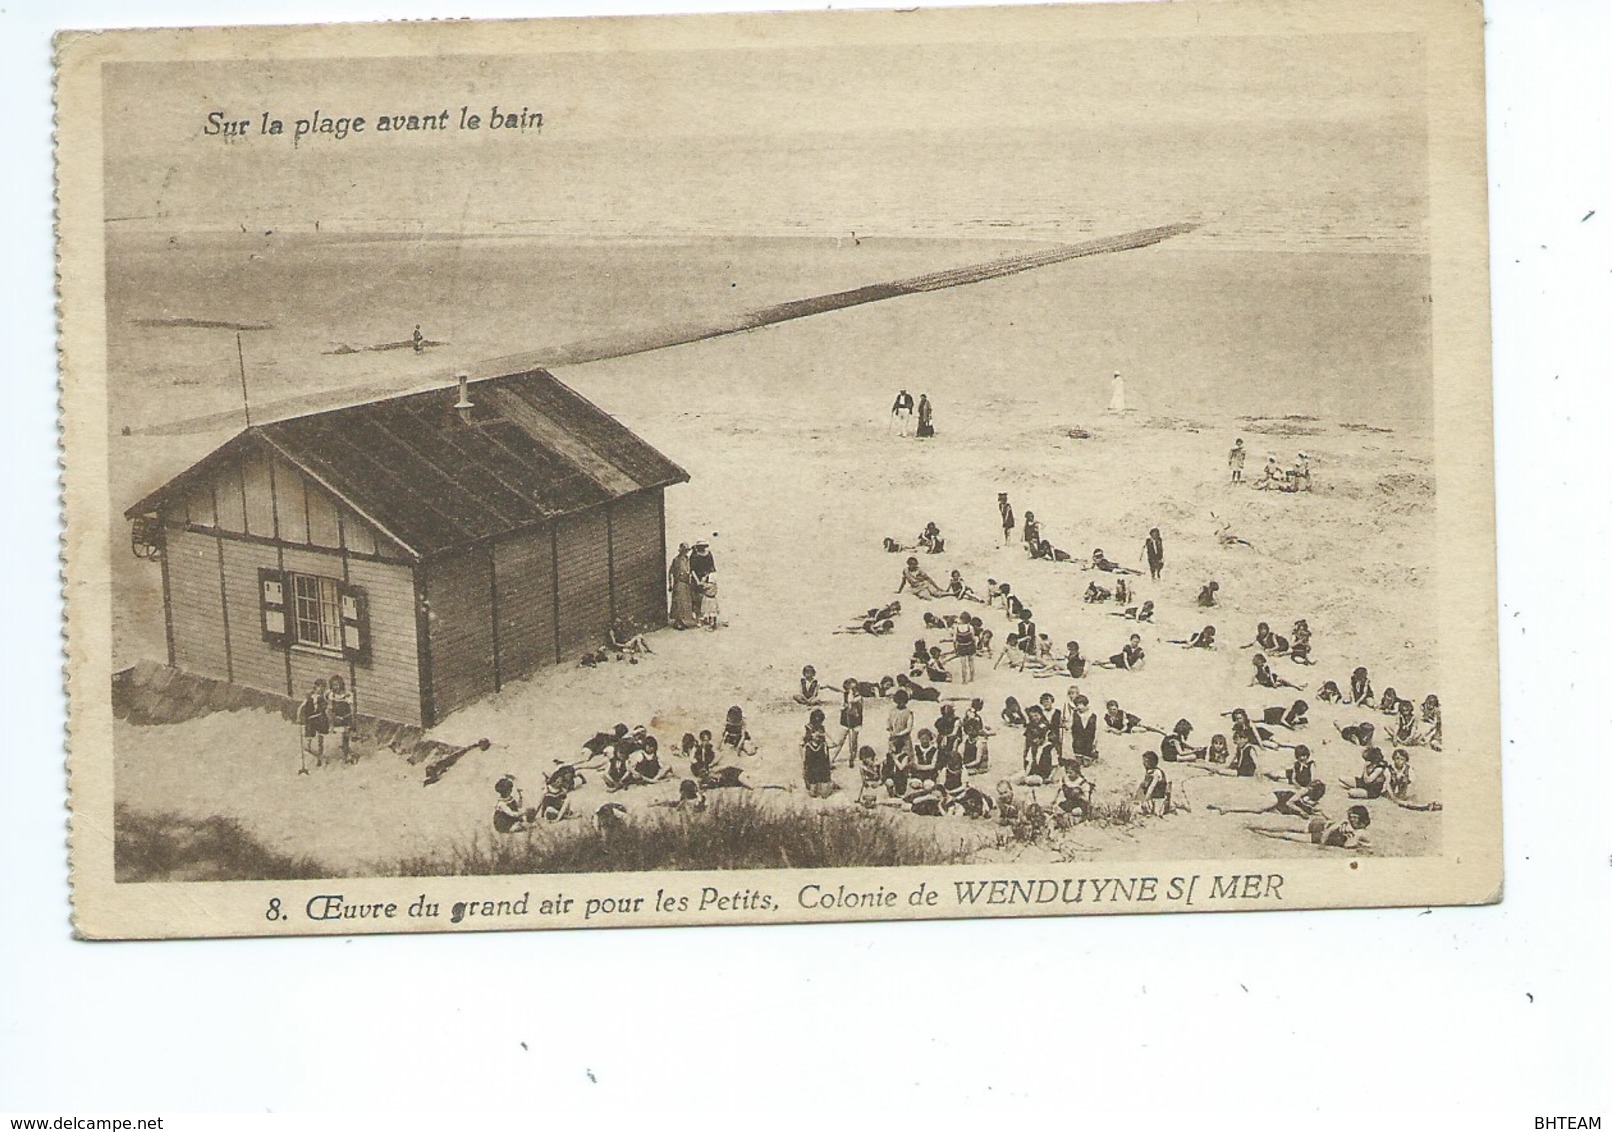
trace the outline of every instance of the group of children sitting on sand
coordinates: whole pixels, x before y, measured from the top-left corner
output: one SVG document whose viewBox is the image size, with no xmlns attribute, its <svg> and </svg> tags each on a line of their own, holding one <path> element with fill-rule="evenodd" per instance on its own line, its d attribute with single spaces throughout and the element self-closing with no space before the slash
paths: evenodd
<svg viewBox="0 0 1612 1132">
<path fill-rule="evenodd" d="M 1262 473 L 1252 486 L 1260 490 L 1273 490 L 1290 493 L 1311 492 L 1313 488 L 1309 456 L 1301 450 L 1291 466 L 1283 468 L 1274 454 L 1269 455 Z M 1237 438 L 1228 456 L 1231 483 L 1236 484 L 1244 483 L 1244 470 L 1247 454 L 1243 439 Z"/>
<path fill-rule="evenodd" d="M 677 777 L 677 768 L 661 758 L 659 742 L 645 727 L 617 723 L 612 730 L 600 731 L 583 743 L 579 756 L 573 761 L 556 760 L 555 770 L 545 775 L 543 792 L 539 805 L 527 808 L 513 775 L 503 775 L 494 786 L 498 797 L 493 816 L 494 829 L 501 833 L 518 832 L 544 822 L 558 822 L 574 816 L 569 797 L 586 783 L 590 774 L 598 775 L 606 791 L 614 793 L 638 786 L 648 786 Z M 740 705 L 729 707 L 718 739 L 711 730 L 685 733 L 672 755 L 689 763 L 676 799 L 651 804 L 704 808 L 707 790 L 730 788 L 751 789 L 739 764 L 724 760 L 753 756 L 758 752 Z M 765 785 L 760 789 L 787 789 L 779 786 Z M 619 804 L 610 804 L 613 811 L 621 811 Z"/>
<path fill-rule="evenodd" d="M 1230 735 L 1216 734 L 1201 748 L 1191 744 L 1192 723 L 1182 718 L 1168 731 L 1148 726 L 1110 700 L 1100 718 L 1073 686 L 1063 707 L 1046 693 L 1026 710 L 1011 696 L 1004 702 L 1002 721 L 1024 731 L 1023 771 L 1005 786 L 1054 786 L 1059 808 L 1077 821 L 1091 813 L 1092 784 L 1083 771 L 1096 760 L 1096 724 L 1099 717 L 1113 734 L 1152 730 L 1161 736 L 1159 750 L 1143 753 L 1143 778 L 1132 793 L 1141 814 L 1163 814 L 1186 807 L 1175 796 L 1167 764 L 1190 764 L 1206 772 L 1241 778 L 1258 777 L 1261 753 L 1277 748 L 1293 751 L 1293 765 L 1266 777 L 1282 784 L 1270 805 L 1237 813 L 1273 813 L 1321 823 L 1301 831 L 1316 844 L 1355 848 L 1365 845 L 1359 831 L 1370 824 L 1370 810 L 1355 806 L 1337 822 L 1326 820 L 1319 806 L 1327 785 L 1315 778 L 1309 747 L 1277 739 L 1277 729 L 1290 732 L 1307 725 L 1309 705 L 1303 700 L 1265 708 L 1256 724 L 1242 708 L 1228 713 Z M 933 726 L 911 733 L 911 704 L 941 698 L 935 685 L 952 680 L 945 664 L 952 654 L 923 640 L 915 643 L 907 682 L 887 678 L 874 686 L 851 680 L 856 696 L 892 695 L 891 746 L 883 757 L 849 739 L 861 766 L 863 792 L 876 785 L 886 792 L 881 802 L 929 814 L 990 812 L 990 797 L 967 784 L 988 728 L 966 757 L 958 749 L 951 706 L 946 704 Z M 1438 803 L 1411 802 L 1409 745 L 1440 736 L 1436 696 L 1424 708 L 1425 733 L 1415 727 L 1414 705 L 1390 693 L 1373 706 L 1395 717 L 1395 738 L 1406 740 L 1389 759 L 1370 743 L 1372 724 L 1338 729 L 1347 741 L 1363 740 L 1366 761 L 1359 776 L 1340 783 L 1352 800 L 1386 798 L 1412 809 L 1438 809 Z M 997 661 L 1042 678 L 1083 679 L 1089 667 L 1076 641 L 1068 641 L 1064 657 L 1055 657 L 1047 634 L 1037 631 L 1033 612 L 1007 583 L 988 579 L 984 603 L 1001 607 L 1013 625 Z M 1261 621 L 1244 649 L 1255 649 L 1252 687 L 1302 690 L 1304 686 L 1275 671 L 1271 659 L 1284 657 L 1299 665 L 1313 665 L 1313 636 L 1307 620 L 1300 617 L 1286 636 Z M 1111 614 L 1142 623 L 1153 621 L 1154 603 L 1137 601 L 1126 575 L 1140 573 L 1111 562 L 1097 549 L 1089 564 L 1115 576 L 1112 590 L 1091 581 L 1085 596 L 1088 602 L 1115 600 L 1128 607 Z M 927 598 L 959 596 L 968 589 L 954 570 L 950 592 L 937 585 L 909 558 L 899 589 Z M 1139 634 L 1133 634 L 1119 652 L 1089 666 L 1133 672 L 1145 663 L 1146 653 Z M 1025 547 L 1032 559 L 1070 560 L 1043 539 L 1033 512 L 1025 516 Z M 978 616 L 925 614 L 925 628 L 947 630 L 960 623 L 982 629 Z M 1171 643 L 1193 649 L 1214 649 L 1217 629 L 1209 625 Z M 1154 528 L 1143 551 L 1155 578 L 1163 564 L 1162 540 Z M 1199 607 L 1216 607 L 1220 585 L 1211 579 L 1198 593 Z M 813 773 L 820 790 L 831 773 L 832 761 L 818 756 Z M 1370 690 L 1362 668 L 1347 703 L 1358 703 Z M 819 745 L 809 722 L 805 752 L 830 747 L 825 738 Z M 1319 697 L 1334 701 L 1337 685 L 1327 682 Z M 1277 837 L 1295 831 L 1264 828 L 1259 831 Z M 1004 499 L 1004 541 L 1011 532 Z M 930 687 L 915 686 L 912 679 L 928 679 Z M 926 773 L 938 767 L 951 772 L 937 776 Z M 836 752 L 848 741 L 843 729 Z"/>
<path fill-rule="evenodd" d="M 884 551 L 891 553 L 917 550 L 930 554 L 942 554 L 945 550 L 945 541 L 936 522 L 929 521 L 912 544 L 907 544 L 891 537 L 886 537 L 883 541 Z"/>
<path fill-rule="evenodd" d="M 618 618 L 609 626 L 604 644 L 600 648 L 585 651 L 579 660 L 580 667 L 595 667 L 613 660 L 638 664 L 640 657 L 653 655 L 653 651 L 644 635 L 636 626 Z"/>
<path fill-rule="evenodd" d="M 1393 687 L 1386 688 L 1379 699 L 1374 694 L 1366 667 L 1357 667 L 1351 675 L 1349 693 L 1345 695 L 1333 680 L 1323 683 L 1316 696 L 1324 702 L 1373 709 L 1391 718 L 1387 728 L 1390 741 L 1394 744 L 1407 747 L 1424 745 L 1435 751 L 1442 750 L 1442 713 L 1437 695 L 1430 693 L 1422 700 L 1419 714 L 1414 700 L 1400 696 Z M 1375 734 L 1376 724 L 1367 721 L 1339 730 L 1346 740 L 1368 747 Z"/>
<path fill-rule="evenodd" d="M 1109 698 L 1100 714 L 1074 685 L 1061 705 L 1047 692 L 1025 707 L 1009 695 L 999 714 L 1002 726 L 1022 730 L 1021 766 L 988 790 L 975 784 L 989 770 L 991 737 L 983 698 L 969 697 L 961 713 L 941 689 L 973 681 L 975 657 L 984 656 L 1039 678 L 1085 679 L 1092 668 L 1134 672 L 1145 664 L 1146 650 L 1137 632 L 1111 657 L 1088 661 L 1072 639 L 1059 657 L 1030 609 L 1009 583 L 988 578 L 983 598 L 954 569 L 942 586 L 910 556 L 895 592 L 927 600 L 950 599 L 1001 609 L 1011 626 L 999 653 L 981 617 L 966 610 L 924 613 L 925 637 L 915 640 L 906 671 L 872 680 L 848 677 L 839 682 L 838 704 L 826 701 L 814 666 L 805 666 L 793 701 L 809 710 L 799 744 L 801 775 L 808 795 L 822 799 L 836 792 L 835 767 L 855 769 L 859 804 L 930 816 L 1014 819 L 1025 806 L 1039 806 L 1036 789 L 1053 790 L 1052 811 L 1072 823 L 1094 817 L 1095 784 L 1086 772 L 1099 761 L 1098 727 L 1112 735 L 1157 734 L 1159 748 L 1141 752 L 1142 776 L 1128 794 L 1138 814 L 1160 816 L 1188 808 L 1171 778 L 1176 769 L 1276 783 L 1272 802 L 1258 807 L 1209 806 L 1220 813 L 1270 815 L 1303 820 L 1304 827 L 1249 826 L 1267 836 L 1351 849 L 1364 848 L 1372 800 L 1385 799 L 1410 809 L 1439 809 L 1411 799 L 1411 748 L 1423 744 L 1440 750 L 1442 733 L 1437 697 L 1429 695 L 1420 708 L 1390 690 L 1375 698 L 1365 668 L 1355 669 L 1347 696 L 1330 680 L 1316 694 L 1321 702 L 1370 708 L 1389 716 L 1389 757 L 1378 744 L 1374 722 L 1335 724 L 1340 738 L 1363 751 L 1360 773 L 1336 784 L 1354 805 L 1336 821 L 1322 809 L 1327 793 L 1307 744 L 1287 741 L 1308 725 L 1309 704 L 1303 699 L 1265 707 L 1255 720 L 1241 707 L 1225 713 L 1230 725 L 1197 747 L 1192 721 L 1182 718 L 1167 730 L 1150 725 Z M 511 777 L 500 780 L 495 827 L 505 832 L 569 816 L 568 796 L 595 772 L 611 792 L 677 777 L 645 728 L 620 724 L 584 743 L 582 759 L 547 775 L 541 805 L 526 811 Z M 703 808 L 705 790 L 749 786 L 736 760 L 756 753 L 740 706 L 727 713 L 719 740 L 709 731 L 687 734 L 673 756 L 689 760 L 676 797 L 656 805 Z M 1313 665 L 1312 635 L 1306 619 L 1298 619 L 1287 636 L 1261 621 L 1243 648 L 1255 651 L 1253 687 L 1304 690 L 1273 669 L 1272 657 Z M 1129 577 L 1142 573 L 1109 560 L 1099 547 L 1082 565 L 1111 576 L 1106 585 L 1091 580 L 1084 595 L 1088 604 L 1115 603 L 1111 615 L 1141 624 L 1154 622 L 1155 603 L 1140 600 Z M 852 618 L 839 632 L 875 636 L 891 635 L 903 608 L 894 599 Z M 1023 545 L 1031 560 L 1074 561 L 1044 538 L 1033 512 L 1025 514 Z M 889 699 L 883 750 L 862 741 L 868 699 Z M 886 549 L 944 553 L 945 541 L 932 521 L 911 547 L 886 539 Z M 1142 550 L 1153 578 L 1163 569 L 1163 540 L 1155 527 Z M 1215 626 L 1209 625 L 1171 643 L 1196 650 L 1215 648 Z M 1274 750 L 1291 751 L 1293 763 L 1276 773 L 1261 771 L 1261 761 Z M 1220 585 L 1211 579 L 1198 593 L 1199 607 L 1216 607 Z M 928 726 L 917 726 L 915 707 L 928 702 L 939 706 Z M 1001 497 L 1005 542 L 1012 532 L 1011 511 Z M 612 634 L 612 651 L 628 653 L 632 643 Z M 837 709 L 838 730 L 831 738 L 829 714 Z M 1026 804 L 1014 789 L 1031 790 Z"/>
</svg>

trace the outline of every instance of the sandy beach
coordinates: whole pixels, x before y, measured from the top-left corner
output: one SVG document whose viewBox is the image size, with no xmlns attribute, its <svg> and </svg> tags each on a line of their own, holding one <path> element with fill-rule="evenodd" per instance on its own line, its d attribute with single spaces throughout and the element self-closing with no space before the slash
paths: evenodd
<svg viewBox="0 0 1612 1132">
<path fill-rule="evenodd" d="M 1095 547 L 1134 567 L 1150 526 L 1165 535 L 1164 577 L 1137 587 L 1159 612 L 1142 632 L 1150 660 L 1139 673 L 1094 671 L 1078 685 L 1096 704 L 1112 697 L 1156 727 L 1189 718 L 1200 741 L 1227 728 L 1219 713 L 1288 702 L 1293 695 L 1249 686 L 1253 627 L 1307 618 L 1316 635 L 1314 668 L 1276 661 L 1278 671 L 1310 689 L 1366 664 L 1376 685 L 1418 699 L 1436 690 L 1432 454 L 1424 391 L 1423 259 L 1391 254 L 1221 252 L 1190 236 L 1180 245 L 1073 263 L 956 291 L 897 300 L 731 337 L 556 372 L 690 471 L 692 482 L 667 493 L 668 542 L 709 539 L 717 559 L 724 629 L 657 633 L 643 663 L 547 669 L 447 718 L 433 736 L 450 743 L 492 740 L 427 789 L 418 768 L 386 754 L 298 777 L 295 728 L 261 712 L 224 713 L 166 727 L 117 726 L 116 796 L 134 809 L 236 817 L 267 844 L 349 874 L 490 833 L 493 781 L 508 772 L 535 794 L 544 769 L 614 722 L 647 723 L 668 749 L 684 731 L 718 727 L 728 705 L 743 705 L 761 753 L 745 762 L 750 781 L 797 786 L 768 796 L 781 805 L 848 806 L 855 789 L 813 802 L 799 788 L 799 740 L 807 710 L 790 701 L 802 665 L 814 664 L 825 686 L 903 671 L 926 609 L 952 613 L 959 603 L 906 600 L 894 634 L 883 639 L 833 634 L 851 616 L 894 597 L 901 559 L 880 547 L 886 535 L 909 543 L 930 519 L 947 535 L 948 551 L 923 562 L 933 572 L 1010 581 L 1059 648 L 1073 638 L 1093 660 L 1118 650 L 1132 625 L 1079 599 L 1092 574 L 1001 546 L 995 493 L 1038 515 L 1048 539 L 1081 558 Z M 257 318 L 277 329 L 246 334 L 250 378 L 289 393 L 375 379 L 375 362 L 326 354 L 332 340 L 380 340 L 433 300 L 420 294 L 357 302 L 334 284 L 313 292 L 286 286 L 239 242 L 206 253 L 233 263 L 237 289 L 167 290 L 161 312 L 144 305 L 140 276 L 163 263 L 160 248 L 131 249 L 109 321 L 132 396 L 118 398 L 112 428 L 215 410 L 238 393 L 233 334 L 151 324 L 160 318 Z M 637 249 L 646 301 L 635 320 L 727 309 L 989 258 L 1001 249 L 976 240 L 899 241 L 847 264 L 846 247 L 826 241 L 752 241 Z M 1191 812 L 1069 833 L 1053 848 L 980 850 L 1090 858 L 1268 857 L 1321 852 L 1248 832 L 1247 824 L 1283 824 L 1214 814 L 1207 805 L 1264 806 L 1275 783 L 1218 778 L 1182 765 L 1173 777 Z M 455 328 L 445 354 L 505 352 L 531 322 L 559 318 L 545 263 L 588 259 L 526 243 L 487 256 L 502 280 L 543 279 L 523 287 L 443 290 L 432 313 Z M 162 658 L 158 571 L 127 556 L 126 531 L 113 530 L 119 666 Z M 116 510 L 224 439 L 228 434 L 178 437 L 114 436 Z M 1294 496 L 1229 485 L 1225 451 L 1243 436 L 1251 478 L 1266 456 L 1310 455 L 1316 490 Z M 1441 817 L 1377 802 L 1370 836 L 1378 854 L 1437 852 Z M 1359 773 L 1359 753 L 1332 729 L 1369 714 L 1315 703 L 1305 741 L 1328 783 Z M 1103 736 L 1093 777 L 1100 803 L 1128 795 L 1156 735 Z M 632 259 L 614 249 L 561 337 L 596 333 L 623 320 L 598 293 L 622 287 Z M 984 663 L 974 685 L 993 721 L 1005 696 L 1064 695 L 1068 680 L 1035 679 Z M 937 436 L 921 441 L 891 435 L 888 404 L 901 386 L 935 401 Z M 384 240 L 326 246 L 334 279 L 361 279 L 365 263 L 397 254 Z M 1461 753 L 1415 750 L 1416 796 L 1436 800 L 1446 761 Z M 422 288 L 470 251 L 414 242 Z M 988 783 L 1018 771 L 1018 733 L 998 728 Z M 1222 645 L 1207 655 L 1162 643 L 1213 622 Z M 943 836 L 992 840 L 963 819 L 905 818 Z M 318 313 L 339 292 L 342 310 L 374 309 L 372 323 L 341 328 Z M 1130 413 L 1104 413 L 1112 371 L 1126 372 Z M 1199 611 L 1192 599 L 1207 579 L 1220 581 L 1221 608 Z M 667 784 L 611 797 L 636 807 L 673 789 Z M 1002 642 L 1010 626 L 1000 609 L 974 607 Z M 870 700 L 867 732 L 882 734 L 887 704 Z M 1226 524 L 1253 547 L 1220 545 L 1215 531 Z M 575 800 L 586 811 L 606 798 L 593 782 Z M 1273 750 L 1260 769 L 1280 772 L 1287 758 Z M 303 271 L 306 248 L 281 266 Z"/>
</svg>

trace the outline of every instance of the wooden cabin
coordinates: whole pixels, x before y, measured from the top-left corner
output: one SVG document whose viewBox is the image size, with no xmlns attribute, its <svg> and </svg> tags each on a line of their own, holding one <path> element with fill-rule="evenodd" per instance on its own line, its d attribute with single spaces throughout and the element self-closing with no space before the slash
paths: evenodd
<svg viewBox="0 0 1612 1132">
<path fill-rule="evenodd" d="M 426 726 L 512 680 L 601 645 L 615 618 L 647 630 L 664 625 L 667 616 L 664 488 L 688 480 L 687 473 L 603 411 L 543 371 L 534 370 L 250 427 L 126 511 L 161 567 L 170 666 L 297 699 L 319 678 L 346 676 L 360 715 Z"/>
</svg>

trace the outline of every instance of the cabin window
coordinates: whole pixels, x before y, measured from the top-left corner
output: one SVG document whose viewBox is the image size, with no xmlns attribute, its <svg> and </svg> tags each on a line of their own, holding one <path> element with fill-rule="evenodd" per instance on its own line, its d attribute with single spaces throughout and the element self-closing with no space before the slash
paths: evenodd
<svg viewBox="0 0 1612 1132">
<path fill-rule="evenodd" d="M 289 574 L 293 610 L 293 642 L 297 645 L 330 652 L 341 652 L 343 647 L 343 622 L 341 604 L 340 583 L 333 579 L 301 574 Z"/>
<path fill-rule="evenodd" d="M 370 656 L 367 598 L 363 589 L 328 577 L 263 568 L 258 571 L 264 640 L 276 647 L 296 647 L 339 656 L 367 666 Z"/>
</svg>

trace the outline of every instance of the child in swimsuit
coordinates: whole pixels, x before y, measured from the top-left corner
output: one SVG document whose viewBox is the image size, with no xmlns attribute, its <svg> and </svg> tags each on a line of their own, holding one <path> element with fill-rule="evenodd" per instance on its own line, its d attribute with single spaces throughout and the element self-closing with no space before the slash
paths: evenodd
<svg viewBox="0 0 1612 1132">
<path fill-rule="evenodd" d="M 826 738 L 825 723 L 825 713 L 820 709 L 814 709 L 810 714 L 801 744 L 803 781 L 810 796 L 817 798 L 826 798 L 834 792 L 832 765 Z"/>
<path fill-rule="evenodd" d="M 498 796 L 493 816 L 494 830 L 499 833 L 512 833 L 528 829 L 535 819 L 537 812 L 524 806 L 522 795 L 511 776 L 505 775 L 495 783 L 495 791 Z"/>
<path fill-rule="evenodd" d="M 1190 761 L 1206 753 L 1203 749 L 1191 748 L 1189 739 L 1194 726 L 1187 719 L 1179 719 L 1171 732 L 1162 738 L 1160 746 L 1160 757 L 1162 761 L 1171 762 Z"/>
<path fill-rule="evenodd" d="M 806 706 L 814 706 L 820 703 L 820 690 L 815 667 L 807 664 L 802 671 L 799 686 L 799 691 L 793 698 L 799 704 Z"/>
<path fill-rule="evenodd" d="M 748 732 L 742 709 L 735 704 L 728 710 L 723 728 L 722 745 L 725 749 L 731 749 L 736 756 L 756 755 L 757 749 Z"/>
<path fill-rule="evenodd" d="M 984 704 L 983 700 L 975 699 L 961 720 L 961 750 L 964 768 L 971 774 L 982 774 L 989 769 L 988 734 L 981 713 Z"/>
<path fill-rule="evenodd" d="M 1324 847 L 1350 849 L 1365 848 L 1368 842 L 1359 832 L 1371 825 L 1370 812 L 1365 806 L 1350 806 L 1344 819 L 1329 826 L 1325 818 L 1317 817 L 1310 820 L 1308 830 L 1311 842 Z"/>
<path fill-rule="evenodd" d="M 710 730 L 702 730 L 699 734 L 698 744 L 691 756 L 691 772 L 696 779 L 704 779 L 712 772 L 717 760 L 717 753 Z"/>
<path fill-rule="evenodd" d="M 1351 691 L 1347 702 L 1359 706 L 1370 706 L 1373 698 L 1372 688 L 1367 670 L 1364 666 L 1355 669 L 1351 676 Z"/>
<path fill-rule="evenodd" d="M 1262 722 L 1271 726 L 1279 726 L 1290 729 L 1306 726 L 1308 705 L 1303 699 L 1294 701 L 1290 707 L 1284 708 L 1277 706 L 1268 707 L 1263 710 Z"/>
<path fill-rule="evenodd" d="M 1140 717 L 1122 710 L 1117 701 L 1111 699 L 1105 703 L 1104 723 L 1108 730 L 1116 734 L 1125 734 L 1132 733 L 1141 723 Z"/>
<path fill-rule="evenodd" d="M 1140 812 L 1152 815 L 1162 816 L 1170 811 L 1170 786 L 1167 778 L 1160 767 L 1160 757 L 1156 752 L 1148 751 L 1143 753 L 1144 776 L 1135 792 L 1135 800 L 1140 803 Z"/>
<path fill-rule="evenodd" d="M 1132 634 L 1128 642 L 1119 653 L 1114 654 L 1106 661 L 1094 662 L 1100 667 L 1129 671 L 1135 671 L 1140 667 L 1145 659 L 1145 653 L 1141 645 L 1141 640 L 1139 634 Z"/>
<path fill-rule="evenodd" d="M 1199 631 L 1194 633 L 1187 640 L 1175 640 L 1171 642 L 1190 649 L 1213 649 L 1215 645 L 1216 630 L 1213 625 L 1206 625 Z"/>
<path fill-rule="evenodd" d="M 1006 725 L 1013 727 L 1023 727 L 1026 722 L 1026 716 L 1016 697 L 1008 696 L 1005 700 L 1003 709 L 1001 713 L 1001 718 Z"/>
<path fill-rule="evenodd" d="M 943 704 L 933 726 L 936 744 L 943 757 L 957 748 L 961 738 L 959 723 L 953 704 Z"/>
<path fill-rule="evenodd" d="M 913 714 L 909 706 L 910 699 L 905 691 L 897 691 L 893 698 L 893 706 L 887 719 L 888 745 L 888 753 L 903 758 L 910 752 L 913 724 Z"/>
<path fill-rule="evenodd" d="M 1364 765 L 1361 773 L 1351 782 L 1347 780 L 1340 780 L 1352 799 L 1374 799 L 1382 797 L 1388 792 L 1389 776 L 1389 766 L 1380 749 L 1376 747 L 1370 747 L 1364 753 Z"/>
<path fill-rule="evenodd" d="M 1305 818 L 1315 817 L 1320 814 L 1320 803 L 1326 792 L 1326 785 L 1322 782 L 1316 782 L 1302 789 L 1278 789 L 1273 792 L 1275 799 L 1272 804 L 1262 808 L 1234 808 L 1211 804 L 1206 808 L 1225 814 L 1257 814 L 1272 813 Z"/>
<path fill-rule="evenodd" d="M 1374 741 L 1375 725 L 1368 721 L 1353 725 L 1341 726 L 1334 722 L 1334 726 L 1345 741 L 1364 748 L 1370 748 Z"/>
<path fill-rule="evenodd" d="M 1072 640 L 1066 643 L 1066 654 L 1064 662 L 1064 668 L 1069 677 L 1073 679 L 1080 679 L 1085 677 L 1087 663 L 1081 652 L 1078 642 Z"/>
<path fill-rule="evenodd" d="M 1414 702 L 1402 699 L 1397 702 L 1397 715 L 1391 727 L 1391 734 L 1394 742 L 1403 746 L 1421 745 L 1425 740 L 1417 724 Z"/>
<path fill-rule="evenodd" d="M 1056 808 L 1073 819 L 1086 820 L 1091 816 L 1092 798 L 1095 784 L 1085 778 L 1078 767 L 1067 773 L 1059 786 L 1054 802 Z"/>
<path fill-rule="evenodd" d="M 1442 749 L 1442 720 L 1441 709 L 1438 698 L 1435 694 L 1429 694 L 1424 700 L 1422 706 L 1422 719 L 1427 728 L 1426 737 L 1427 745 L 1433 750 L 1438 751 Z"/>
<path fill-rule="evenodd" d="M 959 570 L 952 570 L 950 576 L 947 591 L 948 595 L 959 600 L 979 602 L 983 600 L 963 580 Z"/>
</svg>

